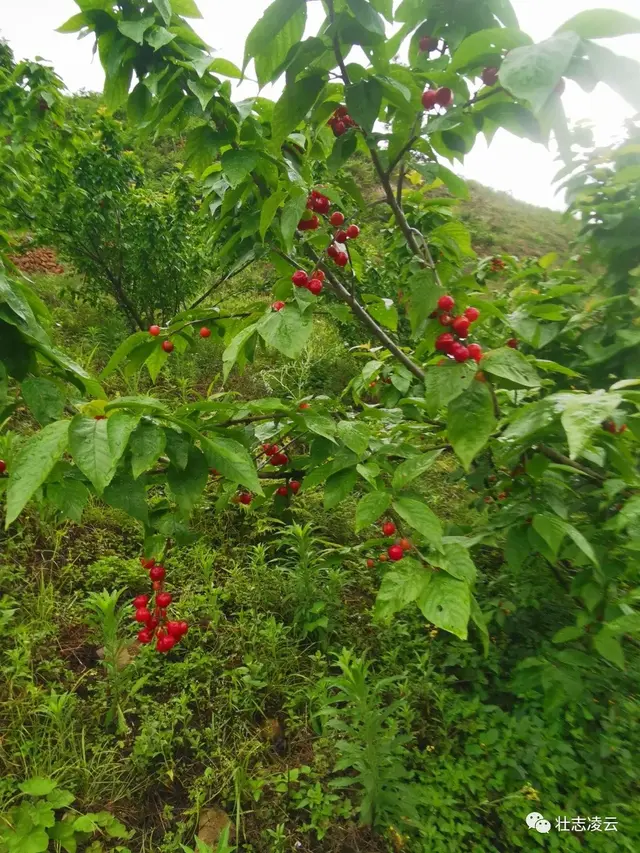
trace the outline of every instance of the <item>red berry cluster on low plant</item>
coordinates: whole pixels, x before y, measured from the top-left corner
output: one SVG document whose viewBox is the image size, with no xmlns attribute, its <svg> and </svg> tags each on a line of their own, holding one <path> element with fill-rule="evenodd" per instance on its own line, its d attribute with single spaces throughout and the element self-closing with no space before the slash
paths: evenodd
<svg viewBox="0 0 640 853">
<path fill-rule="evenodd" d="M 482 348 L 478 343 L 462 344 L 468 338 L 470 325 L 478 319 L 480 315 L 478 309 L 472 306 L 468 307 L 462 315 L 452 316 L 449 312 L 455 307 L 455 300 L 448 294 L 440 297 L 436 314 L 441 325 L 450 328 L 452 332 L 445 332 L 436 339 L 435 346 L 437 350 L 444 353 L 460 363 L 464 363 L 470 358 L 478 362 L 482 359 Z"/>
<path fill-rule="evenodd" d="M 412 546 L 411 542 L 405 538 L 401 538 L 388 547 L 387 551 L 380 554 L 378 558 L 379 562 L 385 562 L 389 560 L 393 562 L 400 561 L 403 557 L 405 552 L 411 550 Z M 381 529 L 384 536 L 389 537 L 393 536 L 396 532 L 396 526 L 394 522 L 390 521 L 386 521 L 382 525 Z M 366 562 L 368 568 L 373 568 L 375 565 L 375 561 L 369 557 Z"/>
<path fill-rule="evenodd" d="M 156 638 L 156 650 L 162 653 L 168 653 L 190 629 L 187 621 L 177 621 L 168 619 L 167 610 L 172 602 L 172 595 L 164 590 L 164 583 L 166 572 L 164 567 L 156 564 L 154 558 L 148 559 L 143 557 L 140 561 L 143 568 L 148 569 L 153 591 L 152 596 L 144 595 L 137 596 L 132 602 L 135 609 L 134 617 L 135 621 L 144 626 L 137 635 L 140 643 L 149 644 Z M 152 607 L 149 606 L 151 597 L 155 599 Z"/>
<path fill-rule="evenodd" d="M 276 467 L 280 467 L 288 464 L 289 460 L 288 456 L 280 451 L 278 445 L 274 444 L 263 444 L 262 447 L 264 453 L 269 459 L 270 464 Z"/>
<path fill-rule="evenodd" d="M 296 480 L 290 480 L 287 485 L 283 485 L 277 488 L 276 493 L 279 496 L 284 497 L 288 497 L 297 493 L 301 487 L 302 483 Z"/>
<path fill-rule="evenodd" d="M 332 129 L 335 137 L 340 137 L 350 128 L 359 126 L 351 117 L 346 106 L 342 105 L 337 108 L 327 122 L 328 126 Z"/>
<path fill-rule="evenodd" d="M 317 296 L 322 292 L 325 275 L 322 270 L 315 270 L 310 278 L 304 270 L 298 270 L 292 274 L 291 280 L 296 287 L 303 287 L 309 290 L 312 294 Z"/>
<path fill-rule="evenodd" d="M 495 273 L 502 272 L 506 268 L 506 264 L 503 259 L 497 257 L 493 257 L 491 263 L 491 272 Z"/>
<path fill-rule="evenodd" d="M 168 354 L 174 351 L 175 347 L 171 340 L 164 340 L 161 345 L 162 350 Z M 157 337 L 161 334 L 162 330 L 160 326 L 156 324 L 152 324 L 148 329 L 148 333 L 153 337 Z M 203 339 L 208 339 L 212 334 L 210 329 L 203 325 L 199 330 L 199 336 Z"/>
<path fill-rule="evenodd" d="M 422 99 L 422 104 L 425 110 L 429 111 L 438 106 L 445 108 L 449 107 L 453 104 L 454 98 L 453 91 L 447 87 L 441 87 L 437 89 L 428 89 L 423 92 Z"/>
</svg>

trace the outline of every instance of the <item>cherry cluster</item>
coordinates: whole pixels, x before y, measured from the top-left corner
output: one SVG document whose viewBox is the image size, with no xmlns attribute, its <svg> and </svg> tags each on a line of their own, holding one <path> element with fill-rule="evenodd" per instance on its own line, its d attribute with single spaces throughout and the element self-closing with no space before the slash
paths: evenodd
<svg viewBox="0 0 640 853">
<path fill-rule="evenodd" d="M 169 340 L 162 341 L 162 349 L 167 353 L 173 352 L 174 348 L 174 344 Z M 154 337 L 157 337 L 162 331 L 160 326 L 156 325 L 151 325 L 148 330 L 149 334 Z M 199 329 L 199 336 L 203 339 L 208 339 L 211 335 L 211 330 L 204 326 Z"/>
<path fill-rule="evenodd" d="M 429 111 L 438 106 L 445 108 L 449 107 L 453 104 L 454 98 L 453 91 L 447 87 L 441 87 L 437 89 L 428 89 L 423 92 L 422 99 L 422 103 L 425 110 Z"/>
<path fill-rule="evenodd" d="M 430 316 L 439 318 L 439 323 L 443 326 L 451 328 L 452 333 L 445 332 L 436 339 L 435 346 L 437 350 L 453 358 L 456 362 L 463 363 L 470 359 L 480 362 L 482 355 L 482 347 L 475 342 L 465 346 L 461 341 L 466 340 L 469 334 L 470 325 L 479 318 L 480 313 L 476 307 L 468 307 L 462 315 L 452 316 L 449 312 L 455 307 L 455 301 L 451 295 L 442 295 L 438 301 L 438 310 Z"/>
<path fill-rule="evenodd" d="M 293 284 L 297 287 L 302 287 L 308 289 L 312 294 L 317 296 L 322 292 L 325 275 L 322 270 L 315 270 L 310 276 L 303 270 L 297 270 L 291 277 Z M 272 304 L 273 309 L 277 303 Z M 276 310 L 282 310 L 279 308 Z"/>
<path fill-rule="evenodd" d="M 602 427 L 607 431 L 612 434 L 619 434 L 624 433 L 627 429 L 627 425 L 623 424 L 618 428 L 613 420 L 607 420 L 602 423 Z"/>
<path fill-rule="evenodd" d="M 504 270 L 506 266 L 505 262 L 500 258 L 494 257 L 491 262 L 491 272 L 495 273 L 500 272 Z"/>
<path fill-rule="evenodd" d="M 378 562 L 385 562 L 388 560 L 395 562 L 401 560 L 406 552 L 410 550 L 413 546 L 409 540 L 405 538 L 401 538 L 393 544 L 389 546 L 386 552 L 379 555 Z M 387 521 L 382 524 L 382 532 L 385 537 L 390 538 L 396 533 L 396 526 L 392 521 Z M 367 566 L 372 569 L 375 565 L 375 560 L 371 559 L 367 559 Z"/>
<path fill-rule="evenodd" d="M 154 602 L 153 611 L 149 608 L 150 596 L 146 595 L 139 595 L 132 602 L 135 609 L 134 620 L 144 626 L 137 635 L 140 643 L 145 644 L 151 643 L 155 636 L 157 652 L 168 653 L 188 631 L 189 627 L 187 621 L 175 621 L 167 619 L 167 609 L 172 601 L 172 595 L 164 590 L 164 582 L 166 571 L 162 565 L 156 565 L 154 558 L 148 559 L 143 557 L 139 560 L 143 567 L 149 571 L 149 576 L 152 583 Z"/>
<path fill-rule="evenodd" d="M 358 127 L 357 123 L 352 119 L 348 112 L 348 108 L 342 104 L 341 106 L 337 108 L 327 122 L 328 126 L 332 129 L 335 137 L 341 137 L 349 128 Z"/>
<path fill-rule="evenodd" d="M 262 450 L 265 456 L 269 458 L 270 464 L 277 467 L 283 466 L 288 464 L 289 460 L 288 456 L 285 453 L 281 452 L 277 444 L 269 444 L 267 443 L 262 445 Z"/>
</svg>

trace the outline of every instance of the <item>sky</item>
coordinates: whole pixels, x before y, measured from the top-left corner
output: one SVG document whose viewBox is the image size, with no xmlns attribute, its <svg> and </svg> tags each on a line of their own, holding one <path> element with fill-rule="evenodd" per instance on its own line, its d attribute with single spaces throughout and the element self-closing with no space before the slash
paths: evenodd
<svg viewBox="0 0 640 853">
<path fill-rule="evenodd" d="M 101 90 L 104 78 L 98 58 L 92 56 L 92 37 L 77 41 L 76 36 L 56 33 L 55 29 L 79 10 L 72 0 L 0 0 L 0 36 L 8 40 L 17 59 L 41 57 L 51 62 L 70 90 Z M 562 209 L 564 203 L 551 183 L 561 164 L 555 160 L 555 152 L 500 130 L 488 148 L 482 135 L 462 166 L 457 161 L 453 168 L 464 176 L 509 193 L 516 198 L 537 205 Z M 191 22 L 206 42 L 222 56 L 241 66 L 246 36 L 271 0 L 197 0 L 204 19 Z M 602 145 L 621 137 L 624 121 L 633 115 L 633 108 L 606 86 L 600 84 L 592 94 L 586 94 L 570 80 L 562 100 L 570 122 L 586 120 L 593 126 L 597 144 Z M 640 0 L 512 0 L 522 29 L 538 41 L 550 36 L 560 24 L 579 12 L 587 9 L 607 7 L 640 17 Z M 640 34 L 600 42 L 627 56 L 640 58 Z M 308 3 L 309 32 L 315 31 L 323 18 L 321 3 Z M 253 94 L 252 83 L 244 82 L 238 88 L 238 99 Z"/>
</svg>

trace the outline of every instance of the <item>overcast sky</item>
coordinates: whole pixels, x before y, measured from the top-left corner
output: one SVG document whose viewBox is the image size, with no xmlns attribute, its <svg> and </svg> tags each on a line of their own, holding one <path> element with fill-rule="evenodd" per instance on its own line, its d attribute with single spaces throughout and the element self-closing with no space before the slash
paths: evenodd
<svg viewBox="0 0 640 853">
<path fill-rule="evenodd" d="M 75 36 L 58 34 L 55 29 L 79 10 L 72 0 L 0 0 L 0 35 L 8 40 L 18 59 L 40 56 L 50 61 L 71 90 L 85 89 L 101 90 L 104 76 L 98 60 L 92 57 L 92 38 L 77 41 Z M 554 152 L 499 130 L 488 149 L 480 136 L 474 151 L 466 158 L 463 166 L 456 164 L 455 169 L 490 186 L 509 192 L 515 197 L 537 205 L 561 207 L 563 202 L 553 194 L 552 179 L 559 166 L 554 160 Z M 192 22 L 203 38 L 224 57 L 241 65 L 246 35 L 268 4 L 269 0 L 197 0 L 204 19 Z M 633 109 L 608 88 L 601 85 L 589 96 L 574 83 L 569 82 L 563 100 L 570 121 L 587 120 L 593 124 L 598 144 L 603 144 L 620 136 L 624 120 L 634 114 Z M 523 29 L 538 41 L 552 34 L 559 25 L 575 14 L 586 9 L 606 7 L 640 16 L 640 0 L 512 0 Z M 634 58 L 640 58 L 640 35 L 632 35 L 601 43 Z M 308 4 L 310 32 L 317 28 L 322 19 L 321 3 Z M 251 84 L 243 83 L 239 97 L 246 97 Z"/>
</svg>

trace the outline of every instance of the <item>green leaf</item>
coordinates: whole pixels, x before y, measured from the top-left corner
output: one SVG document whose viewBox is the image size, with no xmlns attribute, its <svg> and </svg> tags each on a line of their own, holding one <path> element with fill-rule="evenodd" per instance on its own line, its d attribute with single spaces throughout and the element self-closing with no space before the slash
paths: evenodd
<svg viewBox="0 0 640 853">
<path fill-rule="evenodd" d="M 236 362 L 240 361 L 242 367 L 246 359 L 243 356 L 243 352 L 253 336 L 257 334 L 258 324 L 254 323 L 246 327 L 235 336 L 223 352 L 223 380 L 226 381 Z"/>
<path fill-rule="evenodd" d="M 154 23 L 154 17 L 150 16 L 134 21 L 126 21 L 122 20 L 118 21 L 118 28 L 121 33 L 141 46 L 144 42 L 144 34 Z"/>
<path fill-rule="evenodd" d="M 106 420 L 99 420 L 81 415 L 74 416 L 69 429 L 69 449 L 77 465 L 94 486 L 100 495 L 114 476 L 118 463 L 126 447 L 130 435 L 137 425 L 139 417 L 123 412 L 117 412 Z"/>
<path fill-rule="evenodd" d="M 242 149 L 231 149 L 224 152 L 221 158 L 222 171 L 232 187 L 238 186 L 249 174 L 255 167 L 258 161 L 258 152 L 252 149 L 240 148 Z"/>
<path fill-rule="evenodd" d="M 221 144 L 221 135 L 208 124 L 198 126 L 190 130 L 186 135 L 185 150 L 185 161 L 198 177 L 214 162 Z"/>
<path fill-rule="evenodd" d="M 202 16 L 195 1 L 196 0 L 171 0 L 171 5 L 174 13 L 180 16 L 190 18 L 202 18 Z"/>
<path fill-rule="evenodd" d="M 540 386 L 540 380 L 535 369 L 523 354 L 517 350 L 507 347 L 503 347 L 485 353 L 482 359 L 482 370 L 520 385 L 527 387 L 536 387 Z"/>
<path fill-rule="evenodd" d="M 88 489 L 82 481 L 68 477 L 57 483 L 51 483 L 47 485 L 47 499 L 52 505 L 56 509 L 66 517 L 79 524 L 82 519 L 82 515 L 90 495 Z"/>
<path fill-rule="evenodd" d="M 517 98 L 527 101 L 536 115 L 542 109 L 565 73 L 580 42 L 579 36 L 572 32 L 565 32 L 533 45 L 516 48 L 510 51 L 503 61 L 500 70 L 500 83 Z"/>
<path fill-rule="evenodd" d="M 61 418 L 64 410 L 65 398 L 57 384 L 43 377 L 31 377 L 24 380 L 21 385 L 21 393 L 27 405 L 38 422 L 43 425 Z"/>
<path fill-rule="evenodd" d="M 286 191 L 282 189 L 269 196 L 263 203 L 260 215 L 260 222 L 259 231 L 261 239 L 264 241 L 266 233 L 270 226 L 279 207 L 286 196 Z"/>
<path fill-rule="evenodd" d="M 504 26 L 516 29 L 520 28 L 519 27 L 518 19 L 511 3 L 510 0 L 488 0 L 488 7 Z"/>
<path fill-rule="evenodd" d="M 367 0 L 347 0 L 347 3 L 357 22 L 370 32 L 380 36 L 385 36 L 385 27 L 383 19 Z"/>
<path fill-rule="evenodd" d="M 295 306 L 290 304 L 280 311 L 269 311 L 258 324 L 258 332 L 265 342 L 290 358 L 296 358 L 301 354 L 309 339 L 313 325 L 313 320 L 310 312 L 301 313 Z"/>
<path fill-rule="evenodd" d="M 146 524 L 148 523 L 148 509 L 146 501 L 146 490 L 141 480 L 134 480 L 129 473 L 123 472 L 114 478 L 104 491 L 103 498 L 106 503 L 115 508 L 123 511 L 132 517 Z"/>
<path fill-rule="evenodd" d="M 591 62 L 591 66 L 597 78 L 608 85 L 636 109 L 640 111 L 640 64 L 637 60 L 616 54 L 612 51 L 600 45 L 590 42 L 584 43 L 585 50 Z"/>
<path fill-rule="evenodd" d="M 215 58 L 208 67 L 208 70 L 213 73 L 232 78 L 238 79 L 242 78 L 242 72 L 235 64 L 228 60 L 223 58 Z"/>
<path fill-rule="evenodd" d="M 117 366 L 139 346 L 148 344 L 150 336 L 147 332 L 140 331 L 135 333 L 127 338 L 118 347 L 112 355 L 103 371 L 100 375 L 100 379 L 105 379 L 113 373 Z"/>
<path fill-rule="evenodd" d="M 393 571 L 387 572 L 383 578 L 379 589 L 374 608 L 374 618 L 383 621 L 387 621 L 396 613 L 412 602 L 425 595 L 427 587 L 432 580 L 433 574 L 417 561 L 406 557 L 396 564 Z"/>
<path fill-rule="evenodd" d="M 468 200 L 470 197 L 468 185 L 465 180 L 446 167 L 440 164 L 438 167 L 438 176 L 443 182 L 452 195 L 463 200 Z"/>
<path fill-rule="evenodd" d="M 172 464 L 183 469 L 186 467 L 191 446 L 191 441 L 188 435 L 173 428 L 164 428 L 166 445 L 166 453 Z"/>
<path fill-rule="evenodd" d="M 430 582 L 418 599 L 418 605 L 426 619 L 439 628 L 448 631 L 463 640 L 467 639 L 468 626 L 471 610 L 471 596 L 468 584 L 455 578 L 443 572 L 437 572 L 432 575 Z"/>
<path fill-rule="evenodd" d="M 466 392 L 455 399 L 449 404 L 448 413 L 448 438 L 466 471 L 470 470 L 472 461 L 479 452 L 485 447 L 495 428 L 496 422 L 491 395 L 486 383 L 474 380 Z"/>
<path fill-rule="evenodd" d="M 391 503 L 391 495 L 384 491 L 372 491 L 362 497 L 356 506 L 355 531 L 357 532 L 374 523 L 389 507 Z"/>
<path fill-rule="evenodd" d="M 202 447 L 205 453 L 210 467 L 215 468 L 227 479 L 234 483 L 242 485 L 257 494 L 262 494 L 262 490 L 253 459 L 245 447 L 235 440 L 219 435 L 212 435 L 202 441 Z"/>
<path fill-rule="evenodd" d="M 475 584 L 477 573 L 476 567 L 470 556 L 468 549 L 458 543 L 444 544 L 443 554 L 430 558 L 432 564 L 439 567 L 457 579 L 465 581 L 471 585 Z"/>
<path fill-rule="evenodd" d="M 330 476 L 325 483 L 324 502 L 324 508 L 327 510 L 332 509 L 336 506 L 350 494 L 354 487 L 358 477 L 358 475 L 355 467 L 349 467 L 341 470 Z"/>
<path fill-rule="evenodd" d="M 42 797 L 49 795 L 54 789 L 58 787 L 58 783 L 54 780 L 42 777 L 33 777 L 17 785 L 24 794 L 31 796 Z"/>
<path fill-rule="evenodd" d="M 591 562 L 598 566 L 598 559 L 590 543 L 573 525 L 550 513 L 539 513 L 534 516 L 533 523 L 533 528 L 549 546 L 554 556 L 558 555 L 561 544 L 565 537 L 569 536 Z"/>
<path fill-rule="evenodd" d="M 330 417 L 312 412 L 305 412 L 302 418 L 307 429 L 316 434 L 327 438 L 332 441 L 335 441 L 336 429 L 336 422 Z"/>
<path fill-rule="evenodd" d="M 484 657 L 487 657 L 489 652 L 489 642 L 490 640 L 487 625 L 487 621 L 475 597 L 471 594 L 471 602 L 470 617 L 471 619 L 478 629 L 483 647 Z"/>
<path fill-rule="evenodd" d="M 407 313 L 411 326 L 413 339 L 422 337 L 430 315 L 436 308 L 438 298 L 443 294 L 442 289 L 435 280 L 433 270 L 423 270 L 414 274 L 408 282 L 408 300 Z"/>
<path fill-rule="evenodd" d="M 172 11 L 171 4 L 170 0 L 153 0 L 154 4 L 162 16 L 164 20 L 166 25 L 169 25 L 171 20 L 172 15 Z"/>
<path fill-rule="evenodd" d="M 370 432 L 366 424 L 346 420 L 338 422 L 337 429 L 337 435 L 344 445 L 359 456 L 363 454 L 368 448 L 370 437 Z"/>
<path fill-rule="evenodd" d="M 393 477 L 392 485 L 395 490 L 399 490 L 405 487 L 417 477 L 423 474 L 432 467 L 442 452 L 442 450 L 435 450 L 424 454 L 410 457 L 403 462 L 395 469 Z"/>
<path fill-rule="evenodd" d="M 306 208 L 307 198 L 307 193 L 300 187 L 295 187 L 291 189 L 289 202 L 287 202 L 281 215 L 281 231 L 286 251 L 291 251 L 293 244 L 294 235 L 301 217 Z"/>
<path fill-rule="evenodd" d="M 188 87 L 199 100 L 202 110 L 204 111 L 218 89 L 218 84 L 210 78 L 204 78 L 201 80 L 188 79 L 187 83 Z"/>
<path fill-rule="evenodd" d="M 583 629 L 575 626 L 566 626 L 557 631 L 552 638 L 552 642 L 558 644 L 572 641 L 578 639 L 583 636 Z"/>
<path fill-rule="evenodd" d="M 616 9 L 605 8 L 603 9 L 590 9 L 579 13 L 568 20 L 557 29 L 556 33 L 569 31 L 577 34 L 584 39 L 602 39 L 640 32 L 640 20 Z"/>
<path fill-rule="evenodd" d="M 399 516 L 422 535 L 430 544 L 438 550 L 442 550 L 442 527 L 439 519 L 426 504 L 418 500 L 406 497 L 401 497 L 393 500 L 393 507 Z"/>
<path fill-rule="evenodd" d="M 204 455 L 198 448 L 192 447 L 190 451 L 186 467 L 181 469 L 171 465 L 167 472 L 167 481 L 177 504 L 183 512 L 189 513 L 199 498 L 207 483 L 209 474 L 207 460 Z"/>
<path fill-rule="evenodd" d="M 426 369 L 424 382 L 427 413 L 432 418 L 442 409 L 468 389 L 474 379 L 476 369 L 467 363 L 458 364 L 450 361 L 444 363 L 431 366 Z"/>
<path fill-rule="evenodd" d="M 306 0 L 277 0 L 269 5 L 260 19 L 253 27 L 246 40 L 243 71 L 251 58 L 255 57 L 256 73 L 260 87 L 275 79 L 276 73 L 287 57 L 290 49 L 301 41 L 306 23 Z"/>
<path fill-rule="evenodd" d="M 397 331 L 398 317 L 398 312 L 392 300 L 380 297 L 376 295 L 364 293 L 362 298 L 366 305 L 368 313 L 381 325 L 393 331 Z"/>
<path fill-rule="evenodd" d="M 515 413 L 513 421 L 502 435 L 500 440 L 507 441 L 520 441 L 543 430 L 551 424 L 557 416 L 552 401 L 548 398 L 525 406 Z"/>
<path fill-rule="evenodd" d="M 601 655 L 620 669 L 623 670 L 625 666 L 625 658 L 620 639 L 613 634 L 604 626 L 594 637 L 594 646 Z"/>
<path fill-rule="evenodd" d="M 324 75 L 314 75 L 301 78 L 287 85 L 274 107 L 272 121 L 272 137 L 275 145 L 279 146 L 284 139 L 294 130 L 312 108 L 325 84 Z"/>
<path fill-rule="evenodd" d="M 365 131 L 370 132 L 378 116 L 382 102 L 383 89 L 379 81 L 375 78 L 366 78 L 346 88 L 346 103 L 350 114 L 354 119 Z"/>
<path fill-rule="evenodd" d="M 488 64 L 492 57 L 499 58 L 503 50 L 507 50 L 526 45 L 531 45 L 532 41 L 530 37 L 519 29 L 503 28 L 492 28 L 473 33 L 463 40 L 453 54 L 453 58 L 448 70 L 457 72 L 469 66 L 477 66 Z"/>
<path fill-rule="evenodd" d="M 563 407 L 561 421 L 567 436 L 571 459 L 576 459 L 587 446 L 594 431 L 601 428 L 601 423 L 611 417 L 621 403 L 621 397 L 614 393 L 596 393 L 591 394 L 557 395 L 553 398 Z"/>
<path fill-rule="evenodd" d="M 5 525 L 6 529 L 15 520 L 38 488 L 43 484 L 62 455 L 67 445 L 70 421 L 64 420 L 50 424 L 29 438 L 21 448 L 13 464 L 6 495 L 6 514 Z"/>
<path fill-rule="evenodd" d="M 133 478 L 137 479 L 140 475 L 152 467 L 165 450 L 166 438 L 164 430 L 157 425 L 149 421 L 142 421 L 131 435 L 130 444 Z"/>
<path fill-rule="evenodd" d="M 471 257 L 475 257 L 475 253 L 471 245 L 471 236 L 469 231 L 463 223 L 459 221 L 450 221 L 433 229 L 430 234 L 430 240 L 437 244 L 440 244 L 451 249 L 461 256 Z"/>
<path fill-rule="evenodd" d="M 62 25 L 56 29 L 56 32 L 65 34 L 77 32 L 81 30 L 88 25 L 89 21 L 84 13 L 82 12 L 74 15 L 70 18 Z"/>
</svg>

